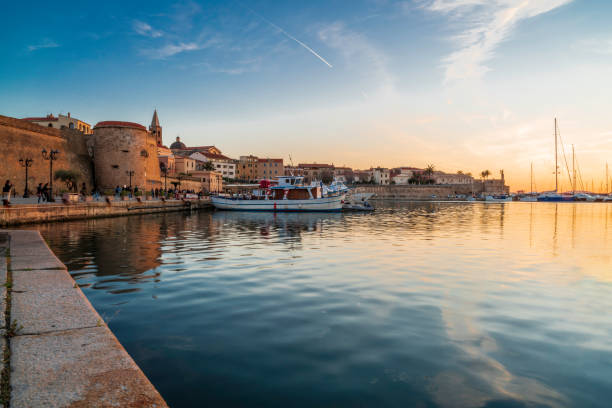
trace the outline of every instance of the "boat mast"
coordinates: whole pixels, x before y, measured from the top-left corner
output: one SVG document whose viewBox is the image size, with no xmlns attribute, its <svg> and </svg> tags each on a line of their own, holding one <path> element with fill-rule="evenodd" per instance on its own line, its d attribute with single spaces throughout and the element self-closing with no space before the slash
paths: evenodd
<svg viewBox="0 0 612 408">
<path fill-rule="evenodd" d="M 609 177 L 608 164 L 606 161 L 606 194 L 609 194 Z"/>
<path fill-rule="evenodd" d="M 531 162 L 530 182 L 530 194 L 533 194 L 533 162 Z"/>
<path fill-rule="evenodd" d="M 576 192 L 576 174 L 575 163 L 576 165 L 575 157 L 575 153 L 574 146 L 572 143 L 572 167 L 573 177 L 572 184 L 573 194 L 577 193 Z"/>
<path fill-rule="evenodd" d="M 558 191 L 558 157 L 557 136 L 557 118 L 555 118 L 554 121 L 554 127 L 555 147 L 555 193 L 559 192 Z"/>
</svg>

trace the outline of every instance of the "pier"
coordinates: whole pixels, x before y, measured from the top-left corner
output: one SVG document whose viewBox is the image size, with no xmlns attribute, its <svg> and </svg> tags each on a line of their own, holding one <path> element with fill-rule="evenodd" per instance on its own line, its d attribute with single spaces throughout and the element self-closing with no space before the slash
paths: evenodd
<svg viewBox="0 0 612 408">
<path fill-rule="evenodd" d="M 50 407 L 108 407 L 112 406 L 131 407 L 167 407 L 165 401 L 125 350 L 84 295 L 65 267 L 47 246 L 38 231 L 2 230 L 0 234 L 0 311 L 4 314 L 1 320 L 3 360 L 0 401 L 2 406 L 19 407 L 45 406 Z"/>
<path fill-rule="evenodd" d="M 23 224 L 96 218 L 124 216 L 129 215 L 205 209 L 213 209 L 208 198 L 198 200 L 148 200 L 108 201 L 87 202 L 72 204 L 55 203 L 41 204 L 25 204 L 0 207 L 0 227 L 5 227 Z"/>
</svg>

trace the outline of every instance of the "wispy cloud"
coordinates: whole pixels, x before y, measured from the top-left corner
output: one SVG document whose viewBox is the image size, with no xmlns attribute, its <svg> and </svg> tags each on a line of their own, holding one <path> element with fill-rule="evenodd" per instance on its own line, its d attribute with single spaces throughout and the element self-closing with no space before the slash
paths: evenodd
<svg viewBox="0 0 612 408">
<path fill-rule="evenodd" d="M 43 39 L 40 43 L 32 45 L 27 46 L 27 51 L 32 52 L 40 49 L 51 48 L 56 48 L 60 46 L 59 44 L 52 40 L 48 39 Z"/>
<path fill-rule="evenodd" d="M 152 26 L 145 22 L 136 19 L 133 23 L 133 28 L 136 33 L 140 35 L 149 37 L 154 38 L 160 38 L 163 34 L 161 31 L 153 29 Z"/>
<path fill-rule="evenodd" d="M 159 48 L 155 48 L 145 49 L 141 50 L 141 54 L 149 57 L 155 59 L 163 59 L 184 52 L 189 51 L 193 51 L 197 50 L 201 48 L 197 43 L 193 42 L 184 43 L 184 42 L 173 44 L 167 44 Z"/>
<path fill-rule="evenodd" d="M 330 68 L 333 68 L 333 65 L 331 64 L 324 58 L 310 47 L 290 34 L 286 31 L 280 27 L 245 5 L 242 6 L 246 8 L 261 19 L 286 37 L 292 40 L 297 43 L 308 51 L 316 57 Z"/>
<path fill-rule="evenodd" d="M 443 63 L 446 69 L 445 76 L 446 81 L 471 78 L 478 78 L 485 74 L 489 69 L 485 64 L 494 57 L 496 48 L 512 34 L 519 22 L 541 15 L 569 3 L 574 0 L 426 0 L 423 4 L 424 8 L 432 12 L 441 13 L 448 16 L 464 27 L 453 38 L 457 45 L 457 50 L 444 58 Z"/>
<path fill-rule="evenodd" d="M 319 37 L 326 45 L 339 51 L 347 61 L 349 65 L 364 72 L 365 76 L 376 79 L 379 83 L 381 89 L 387 93 L 393 91 L 394 85 L 394 77 L 389 71 L 387 67 L 387 56 L 382 52 L 363 35 L 347 28 L 342 22 L 336 22 L 320 29 L 318 33 Z"/>
</svg>

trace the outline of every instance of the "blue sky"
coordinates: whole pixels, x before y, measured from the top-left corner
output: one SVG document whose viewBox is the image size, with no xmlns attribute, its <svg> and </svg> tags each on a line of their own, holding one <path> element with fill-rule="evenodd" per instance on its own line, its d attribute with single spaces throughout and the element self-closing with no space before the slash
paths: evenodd
<svg viewBox="0 0 612 408">
<path fill-rule="evenodd" d="M 6 18 L 0 28 L 3 59 L 0 63 L 0 114 L 19 117 L 67 112 L 93 124 L 102 120 L 126 120 L 148 124 L 154 108 L 158 109 L 167 144 L 178 135 L 188 144 L 215 144 L 229 155 L 252 154 L 304 161 L 330 162 L 357 167 L 436 164 L 439 169 L 477 172 L 504 168 L 514 188 L 522 187 L 529 178 L 529 163 L 533 161 L 541 188 L 552 185 L 552 118 L 559 116 L 564 142 L 575 144 L 585 178 L 602 182 L 606 159 L 612 163 L 612 129 L 609 97 L 612 90 L 612 2 L 581 0 L 375 0 L 333 1 L 49 2 L 4 5 Z"/>
</svg>

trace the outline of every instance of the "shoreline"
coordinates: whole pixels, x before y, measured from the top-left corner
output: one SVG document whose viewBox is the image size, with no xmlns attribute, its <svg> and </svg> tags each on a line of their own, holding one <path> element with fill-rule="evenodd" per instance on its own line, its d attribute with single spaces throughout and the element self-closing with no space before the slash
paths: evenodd
<svg viewBox="0 0 612 408">
<path fill-rule="evenodd" d="M 123 347 L 80 289 L 63 264 L 49 248 L 38 231 L 26 230 L 0 230 L 0 275 L 2 282 L 2 310 L 6 316 L 2 326 L 2 345 L 4 353 L 2 376 L 2 402 L 4 406 L 20 407 L 31 406 L 66 406 L 77 407 L 100 406 L 139 406 L 168 407 L 163 398 Z"/>
<path fill-rule="evenodd" d="M 144 214 L 209 209 L 213 209 L 209 199 L 201 200 L 151 200 L 139 202 L 132 201 L 89 202 L 73 204 L 29 204 L 12 205 L 8 207 L 0 207 L 0 229 L 18 225 L 88 219 L 116 217 L 138 214 Z"/>
</svg>

